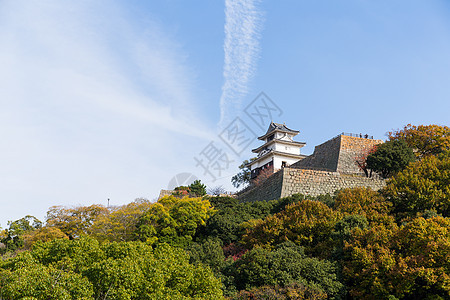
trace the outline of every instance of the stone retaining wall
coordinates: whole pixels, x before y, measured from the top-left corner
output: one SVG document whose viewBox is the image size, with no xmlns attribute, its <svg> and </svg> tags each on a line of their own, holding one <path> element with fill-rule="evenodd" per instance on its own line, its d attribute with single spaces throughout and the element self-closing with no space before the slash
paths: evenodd
<svg viewBox="0 0 450 300">
<path fill-rule="evenodd" d="M 301 160 L 296 163 L 291 165 L 291 167 L 298 168 L 308 168 L 321 169 L 333 171 L 337 171 L 338 164 L 340 145 L 340 137 L 336 137 L 322 144 L 315 147 L 313 154 Z"/>
<path fill-rule="evenodd" d="M 356 158 L 370 150 L 374 145 L 382 143 L 382 141 L 358 137 L 340 135 L 320 145 L 316 146 L 313 154 L 288 167 L 277 172 L 264 182 L 258 186 L 240 192 L 237 197 L 245 201 L 272 200 L 298 193 L 314 196 L 328 193 L 332 194 L 337 190 L 345 188 L 362 187 L 368 187 L 374 190 L 378 190 L 385 186 L 385 180 L 378 177 L 372 178 L 366 178 L 356 163 Z"/>
<path fill-rule="evenodd" d="M 336 172 L 313 170 L 303 169 L 285 168 L 283 171 L 283 186 L 281 194 L 281 197 L 285 197 L 294 194 L 299 193 L 307 195 L 315 196 L 328 193 L 332 194 L 337 190 L 345 188 L 364 187 L 368 187 L 374 190 L 379 190 L 385 186 L 385 180 L 377 178 L 369 178 L 356 175 L 349 175 Z"/>
<path fill-rule="evenodd" d="M 166 196 L 168 196 L 172 195 L 175 191 L 176 190 L 166 190 L 162 189 L 160 192 L 160 194 L 158 198 L 158 200 Z"/>
<path fill-rule="evenodd" d="M 364 155 L 368 153 L 374 146 L 384 142 L 381 140 L 369 139 L 340 135 L 340 145 L 338 162 L 336 171 L 347 174 L 364 174 L 359 168 L 356 162 L 356 158 Z"/>
<path fill-rule="evenodd" d="M 364 174 L 359 168 L 356 162 L 356 158 L 361 156 L 366 153 L 376 145 L 381 143 L 384 141 L 343 135 L 340 135 L 315 147 L 313 154 L 291 165 L 291 167 L 296 168 L 317 169 L 326 170 L 348 174 Z"/>
<path fill-rule="evenodd" d="M 301 194 L 315 196 L 329 193 L 332 194 L 336 191 L 345 188 L 364 187 L 368 187 L 374 190 L 379 190 L 385 186 L 385 180 L 378 178 L 369 178 L 358 175 L 350 175 L 337 172 L 326 171 L 310 169 L 284 168 L 270 177 L 260 185 L 243 191 L 237 194 L 237 198 L 244 201 L 256 201 L 277 199 L 299 193 Z"/>
<path fill-rule="evenodd" d="M 242 191 L 237 193 L 237 198 L 240 200 L 254 202 L 252 201 L 256 201 L 278 199 L 281 197 L 281 193 L 283 185 L 283 169 L 270 176 L 266 181 L 265 181 L 259 185 L 251 188 L 248 188 Z"/>
</svg>

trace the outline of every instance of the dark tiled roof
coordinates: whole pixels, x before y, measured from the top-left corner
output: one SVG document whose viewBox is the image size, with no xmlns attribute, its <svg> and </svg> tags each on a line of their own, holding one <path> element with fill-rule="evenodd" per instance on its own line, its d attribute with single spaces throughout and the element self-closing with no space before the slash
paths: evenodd
<svg viewBox="0 0 450 300">
<path fill-rule="evenodd" d="M 263 136 L 258 137 L 258 139 L 262 140 L 263 139 L 271 133 L 271 132 L 278 131 L 290 133 L 292 133 L 296 135 L 300 132 L 289 128 L 284 124 L 280 124 L 272 122 L 271 122 L 267 131 Z"/>
<path fill-rule="evenodd" d="M 299 131 L 293 130 L 289 128 L 284 124 L 280 124 L 272 122 L 271 122 L 267 131 L 265 135 L 275 130 L 280 130 L 286 132 L 297 133 L 298 135 Z"/>
</svg>

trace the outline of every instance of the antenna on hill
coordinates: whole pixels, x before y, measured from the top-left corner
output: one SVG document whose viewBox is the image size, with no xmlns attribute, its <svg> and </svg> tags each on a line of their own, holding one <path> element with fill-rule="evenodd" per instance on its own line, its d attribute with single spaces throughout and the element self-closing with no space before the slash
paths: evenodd
<svg viewBox="0 0 450 300">
<path fill-rule="evenodd" d="M 109 208 L 110 198 L 107 199 L 108 205 L 107 203 L 107 208 Z"/>
</svg>

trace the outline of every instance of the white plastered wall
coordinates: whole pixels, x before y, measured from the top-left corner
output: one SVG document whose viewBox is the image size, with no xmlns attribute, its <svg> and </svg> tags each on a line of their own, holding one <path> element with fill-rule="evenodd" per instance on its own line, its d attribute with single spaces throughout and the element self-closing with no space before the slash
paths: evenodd
<svg viewBox="0 0 450 300">
<path fill-rule="evenodd" d="M 275 157 L 274 155 L 274 171 L 280 170 L 282 166 L 282 162 L 285 161 L 287 166 L 291 165 L 300 160 L 298 158 L 284 157 L 276 155 Z"/>
</svg>

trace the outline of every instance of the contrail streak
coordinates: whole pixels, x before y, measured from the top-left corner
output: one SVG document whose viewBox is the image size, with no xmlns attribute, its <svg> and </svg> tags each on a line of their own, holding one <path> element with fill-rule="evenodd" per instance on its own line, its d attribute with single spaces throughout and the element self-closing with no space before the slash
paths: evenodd
<svg viewBox="0 0 450 300">
<path fill-rule="evenodd" d="M 224 127 L 240 111 L 241 102 L 248 92 L 248 85 L 256 70 L 256 65 L 260 50 L 259 40 L 263 21 L 263 16 L 257 7 L 259 0 L 225 0 L 225 31 L 224 52 L 225 56 L 224 63 L 224 83 L 222 87 L 222 93 L 220 101 L 220 118 L 219 127 Z"/>
</svg>

